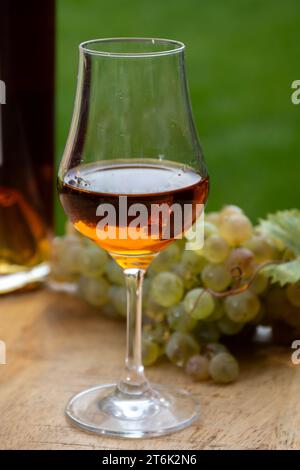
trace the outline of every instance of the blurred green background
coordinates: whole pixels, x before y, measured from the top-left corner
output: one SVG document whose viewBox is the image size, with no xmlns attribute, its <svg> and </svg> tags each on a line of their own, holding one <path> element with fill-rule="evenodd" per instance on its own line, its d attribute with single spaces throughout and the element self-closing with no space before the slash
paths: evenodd
<svg viewBox="0 0 300 470">
<path fill-rule="evenodd" d="M 71 119 L 75 94 L 78 60 L 78 44 L 84 40 L 105 37 L 128 36 L 150 36 L 182 40 L 187 45 L 186 54 L 187 70 L 194 115 L 208 166 L 211 182 L 208 210 L 217 210 L 226 203 L 239 204 L 254 221 L 272 211 L 285 208 L 299 207 L 300 197 L 300 107 L 291 103 L 291 83 L 300 77 L 300 0 L 294 0 L 131 0 L 57 0 L 57 46 L 56 159 L 58 163 L 63 151 Z M 62 232 L 64 216 L 57 202 L 56 216 L 58 230 Z"/>
</svg>

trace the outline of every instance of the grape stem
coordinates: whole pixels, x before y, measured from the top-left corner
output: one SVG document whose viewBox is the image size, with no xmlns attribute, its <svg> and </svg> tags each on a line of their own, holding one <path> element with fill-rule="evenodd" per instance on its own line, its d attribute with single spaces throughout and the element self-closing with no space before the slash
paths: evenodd
<svg viewBox="0 0 300 470">
<path fill-rule="evenodd" d="M 248 280 L 248 281 L 241 285 L 240 284 L 243 278 L 244 273 L 242 271 L 239 266 L 235 266 L 230 270 L 231 274 L 235 281 L 235 287 L 223 292 L 217 292 L 209 288 L 204 287 L 203 289 L 197 298 L 193 307 L 190 313 L 191 315 L 197 306 L 200 299 L 204 292 L 208 292 L 213 296 L 219 298 L 224 298 L 230 296 L 236 295 L 245 291 L 251 286 L 255 279 L 258 273 L 267 266 L 274 264 L 281 264 L 284 262 L 280 260 L 274 261 L 267 261 L 261 264 L 257 267 L 252 275 Z"/>
</svg>

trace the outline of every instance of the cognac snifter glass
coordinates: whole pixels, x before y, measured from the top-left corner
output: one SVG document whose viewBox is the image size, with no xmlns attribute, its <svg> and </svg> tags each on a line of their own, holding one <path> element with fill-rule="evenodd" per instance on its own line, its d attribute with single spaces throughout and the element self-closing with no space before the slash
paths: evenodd
<svg viewBox="0 0 300 470">
<path fill-rule="evenodd" d="M 192 115 L 186 79 L 184 60 L 184 44 L 178 41 L 150 38 L 114 38 L 88 41 L 81 44 L 77 91 L 72 123 L 59 171 L 58 182 L 61 202 L 67 215 L 77 229 L 107 251 L 124 270 L 127 290 L 127 341 L 124 373 L 118 383 L 96 386 L 80 393 L 71 399 L 66 408 L 66 416 L 77 426 L 96 433 L 133 438 L 156 436 L 176 431 L 192 423 L 198 417 L 198 403 L 190 394 L 173 386 L 150 385 L 144 373 L 141 346 L 142 322 L 141 301 L 143 277 L 149 264 L 160 251 L 174 241 L 184 228 L 171 226 L 171 236 L 167 239 L 163 238 L 160 222 L 150 217 L 145 224 L 131 229 L 136 233 L 143 233 L 144 238 L 121 237 L 121 232 L 127 229 L 118 216 L 114 223 L 109 224 L 115 231 L 115 237 L 104 239 L 106 228 L 99 229 L 101 207 L 108 204 L 116 209 L 120 209 L 120 197 L 125 197 L 130 211 L 135 203 L 148 210 L 151 204 L 172 206 L 173 202 L 182 207 L 186 202 L 190 204 L 193 223 L 200 213 L 194 210 L 197 204 L 205 204 L 208 190 L 208 176 Z M 155 239 L 144 235 L 152 223 L 160 225 L 158 234 Z M 105 360 L 109 360 L 109 352 Z"/>
</svg>

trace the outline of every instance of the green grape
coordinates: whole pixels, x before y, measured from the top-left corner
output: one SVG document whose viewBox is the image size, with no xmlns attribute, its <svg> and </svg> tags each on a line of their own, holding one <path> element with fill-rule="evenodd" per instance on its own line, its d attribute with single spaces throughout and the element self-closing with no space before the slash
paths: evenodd
<svg viewBox="0 0 300 470">
<path fill-rule="evenodd" d="M 50 277 L 52 281 L 55 281 L 61 283 L 74 283 L 78 280 L 79 274 L 77 273 L 71 273 L 65 270 L 63 266 L 56 262 L 51 262 L 51 273 Z"/>
<path fill-rule="evenodd" d="M 274 249 L 267 239 L 260 235 L 254 235 L 243 244 L 243 246 L 252 252 L 254 256 L 254 260 L 256 263 L 260 264 L 273 259 L 274 255 Z"/>
<path fill-rule="evenodd" d="M 174 268 L 174 272 L 175 272 L 180 276 L 183 281 L 184 287 L 187 290 L 193 289 L 194 287 L 199 286 L 199 278 L 198 276 L 201 272 L 207 261 L 203 256 L 199 255 L 197 251 L 185 250 L 182 255 L 181 262 L 177 264 Z"/>
<path fill-rule="evenodd" d="M 204 238 L 206 239 L 213 235 L 218 235 L 218 229 L 216 225 L 212 223 L 205 220 L 204 225 Z"/>
<path fill-rule="evenodd" d="M 89 303 L 94 306 L 101 306 L 107 303 L 109 299 L 108 294 L 109 285 L 104 278 L 100 278 L 94 279 L 83 276 L 79 279 L 78 288 L 78 294 L 83 298 Z"/>
<path fill-rule="evenodd" d="M 184 292 L 184 288 L 183 283 L 180 277 L 173 273 L 169 272 L 163 272 L 158 274 L 152 279 L 151 286 L 151 294 L 155 302 L 159 305 L 165 307 L 169 307 L 179 302 L 182 297 Z"/>
<path fill-rule="evenodd" d="M 176 245 L 179 249 L 181 253 L 185 249 L 186 241 L 184 237 L 178 239 L 175 239 L 177 240 L 173 242 L 171 246 L 175 246 Z"/>
<path fill-rule="evenodd" d="M 189 290 L 199 285 L 199 279 L 197 274 L 194 274 L 186 269 L 186 265 L 181 262 L 174 266 L 173 271 L 176 274 L 181 278 L 185 289 Z"/>
<path fill-rule="evenodd" d="M 190 314 L 194 318 L 198 320 L 203 319 L 210 316 L 215 308 L 214 300 L 211 294 L 205 291 L 201 288 L 195 288 L 187 293 L 184 299 L 184 306 L 186 313 Z"/>
<path fill-rule="evenodd" d="M 191 356 L 188 360 L 186 365 L 185 370 L 194 380 L 199 381 L 204 381 L 208 379 L 209 377 L 209 362 L 208 358 L 202 355 L 198 354 L 197 355 Z"/>
<path fill-rule="evenodd" d="M 205 317 L 205 322 L 211 322 L 216 321 L 223 317 L 225 314 L 224 305 L 223 301 L 220 300 L 216 298 L 214 298 L 214 309 L 212 313 L 206 318 Z"/>
<path fill-rule="evenodd" d="M 267 288 L 269 284 L 268 278 L 262 273 L 260 272 L 258 272 L 255 277 L 251 284 L 251 290 L 257 294 L 261 294 L 266 291 Z"/>
<path fill-rule="evenodd" d="M 220 223 L 220 213 L 218 212 L 211 212 L 205 215 L 205 222 L 207 222 L 213 224 L 218 227 Z"/>
<path fill-rule="evenodd" d="M 282 318 L 285 310 L 288 303 L 288 300 L 286 295 L 286 291 L 278 286 L 273 286 L 270 290 L 266 295 L 266 308 L 269 318 L 273 320 Z"/>
<path fill-rule="evenodd" d="M 184 286 L 185 290 L 190 290 L 198 286 L 199 286 L 200 282 L 198 276 L 189 274 L 187 273 L 183 279 Z"/>
<path fill-rule="evenodd" d="M 258 298 L 255 293 L 251 292 L 249 289 L 241 293 L 227 297 L 224 302 L 225 311 L 230 319 L 235 322 L 240 323 L 245 323 L 250 321 L 254 319 L 258 313 L 260 309 L 260 302 Z"/>
<path fill-rule="evenodd" d="M 126 317 L 127 313 L 127 297 L 126 288 L 118 286 L 111 286 L 110 288 L 108 284 L 108 296 L 111 303 L 118 314 L 124 317 Z"/>
<path fill-rule="evenodd" d="M 200 321 L 199 321 L 194 331 L 194 335 L 197 340 L 199 340 L 200 344 L 213 343 L 218 341 L 220 337 L 220 332 L 216 324 L 212 322 Z"/>
<path fill-rule="evenodd" d="M 143 308 L 145 308 L 146 309 L 148 304 L 149 304 L 150 291 L 151 281 L 148 276 L 147 278 L 144 278 L 142 289 L 142 302 Z"/>
<path fill-rule="evenodd" d="M 83 275 L 88 277 L 95 278 L 100 277 L 104 273 L 106 266 L 107 261 L 108 263 L 108 254 L 102 249 L 95 245 L 91 245 L 82 251 L 81 260 L 81 271 Z"/>
<path fill-rule="evenodd" d="M 194 329 L 198 321 L 196 320 L 186 313 L 182 302 L 173 306 L 168 309 L 167 318 L 168 323 L 171 329 L 178 331 L 182 333 L 186 333 Z"/>
<path fill-rule="evenodd" d="M 166 345 L 165 352 L 170 361 L 178 366 L 183 367 L 186 363 L 189 358 L 199 352 L 199 345 L 191 335 L 184 333 L 174 332 L 170 337 Z"/>
<path fill-rule="evenodd" d="M 165 345 L 170 336 L 170 331 L 168 327 L 165 323 L 161 322 L 162 323 L 151 324 L 145 325 L 143 329 L 143 337 L 151 341 L 156 343 L 159 346 L 160 354 L 165 352 L 164 351 Z"/>
<path fill-rule="evenodd" d="M 208 263 L 204 268 L 201 275 L 203 283 L 206 287 L 213 290 L 217 292 L 221 292 L 227 289 L 230 284 L 232 279 L 229 271 L 227 267 L 223 264 L 214 264 Z"/>
<path fill-rule="evenodd" d="M 225 218 L 232 215 L 244 215 L 242 209 L 239 207 L 235 205 L 225 205 L 220 212 L 220 214 L 221 222 Z"/>
<path fill-rule="evenodd" d="M 212 235 L 205 240 L 203 252 L 204 257 L 209 261 L 213 263 L 219 263 L 224 261 L 228 256 L 230 251 L 229 246 L 225 239 L 218 235 Z"/>
<path fill-rule="evenodd" d="M 239 374 L 239 367 L 238 363 L 234 357 L 229 353 L 225 352 L 221 352 L 213 356 L 209 364 L 209 373 L 213 380 L 217 383 L 221 383 L 223 384 L 230 383 L 236 380 Z"/>
<path fill-rule="evenodd" d="M 187 273 L 196 275 L 200 273 L 203 269 L 207 262 L 205 258 L 197 253 L 196 251 L 190 250 L 185 250 L 182 255 L 181 262 L 182 265 L 184 269 Z"/>
<path fill-rule="evenodd" d="M 284 253 L 281 252 L 285 252 L 287 248 L 285 243 L 280 239 L 275 236 L 273 236 L 270 234 L 268 234 L 268 241 L 272 246 L 274 250 L 276 253 L 276 257 L 278 257 Z M 257 229 L 257 233 L 260 234 L 259 229 Z M 264 236 L 264 234 L 261 235 Z"/>
<path fill-rule="evenodd" d="M 243 328 L 243 323 L 238 323 L 233 321 L 226 315 L 224 315 L 218 322 L 218 327 L 221 333 L 225 335 L 234 335 L 240 332 Z"/>
<path fill-rule="evenodd" d="M 227 241 L 230 246 L 235 246 L 239 245 L 243 243 L 252 236 L 253 230 L 252 225 L 250 221 L 245 215 L 241 214 L 233 214 L 227 216 L 223 218 L 220 226 L 220 233 L 223 238 Z"/>
<path fill-rule="evenodd" d="M 154 259 L 149 268 L 149 270 L 153 271 L 155 273 L 163 272 L 167 271 L 176 263 L 180 260 L 181 254 L 181 250 L 178 245 L 179 244 L 172 244 L 165 249 Z"/>
<path fill-rule="evenodd" d="M 144 366 L 149 366 L 155 363 L 159 357 L 160 353 L 159 346 L 154 342 L 149 339 L 143 337 L 142 342 L 142 361 Z"/>
<path fill-rule="evenodd" d="M 123 287 L 125 284 L 125 278 L 122 270 L 120 266 L 113 260 L 109 260 L 106 265 L 106 276 L 108 279 L 110 283 L 118 285 Z"/>
<path fill-rule="evenodd" d="M 213 343 L 209 343 L 204 346 L 204 355 L 210 359 L 217 354 L 223 352 L 228 352 L 228 350 L 226 346 L 220 343 L 214 342 Z"/>
<path fill-rule="evenodd" d="M 300 281 L 299 281 L 294 284 L 289 284 L 286 289 L 286 295 L 288 299 L 291 304 L 297 307 L 300 307 Z"/>
<path fill-rule="evenodd" d="M 152 319 L 155 322 L 159 322 L 163 321 L 166 317 L 167 312 L 167 308 L 157 304 L 158 303 L 153 302 L 149 299 L 145 309 L 145 312 L 148 318 Z"/>
<path fill-rule="evenodd" d="M 249 277 L 253 272 L 255 267 L 254 260 L 254 256 L 250 250 L 240 247 L 242 248 L 237 248 L 232 250 L 227 260 L 226 261 L 226 265 L 230 271 L 232 275 L 241 275 L 245 277 Z"/>
<path fill-rule="evenodd" d="M 57 237 L 53 240 L 52 247 L 52 258 L 53 264 L 56 264 L 60 266 L 62 271 L 66 273 L 75 274 L 79 274 L 81 271 L 83 245 L 81 241 L 78 237 L 70 236 L 66 236 L 64 237 Z"/>
<path fill-rule="evenodd" d="M 143 296 L 146 296 L 147 297 L 150 292 L 151 282 L 151 281 L 149 277 L 145 277 L 143 281 L 143 285 L 142 290 L 143 288 Z"/>
</svg>

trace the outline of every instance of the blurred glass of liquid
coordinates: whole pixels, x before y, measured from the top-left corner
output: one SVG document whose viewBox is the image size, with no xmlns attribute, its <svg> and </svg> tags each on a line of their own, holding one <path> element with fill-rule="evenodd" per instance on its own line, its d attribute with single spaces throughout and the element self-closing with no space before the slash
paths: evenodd
<svg viewBox="0 0 300 470">
<path fill-rule="evenodd" d="M 33 286 L 44 280 L 49 272 L 49 243 L 53 220 L 53 199 L 52 195 L 53 169 L 53 115 L 54 37 L 54 3 L 31 0 L 21 7 L 8 0 L 2 0 L 1 5 L 0 32 L 0 294 Z"/>
</svg>

